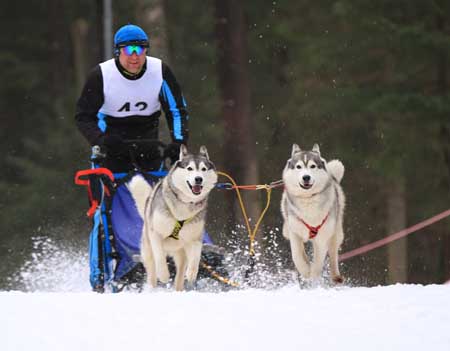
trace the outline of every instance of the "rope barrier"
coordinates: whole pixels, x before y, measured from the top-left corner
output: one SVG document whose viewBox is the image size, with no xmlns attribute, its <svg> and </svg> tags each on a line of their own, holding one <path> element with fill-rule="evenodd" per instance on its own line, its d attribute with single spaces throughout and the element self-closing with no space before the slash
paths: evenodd
<svg viewBox="0 0 450 351">
<path fill-rule="evenodd" d="M 339 260 L 343 261 L 348 259 L 362 254 L 368 252 L 404 237 L 445 218 L 450 216 L 450 209 L 445 211 L 428 219 L 418 223 L 410 227 L 390 235 L 384 238 L 356 249 L 350 251 L 339 256 Z"/>
</svg>

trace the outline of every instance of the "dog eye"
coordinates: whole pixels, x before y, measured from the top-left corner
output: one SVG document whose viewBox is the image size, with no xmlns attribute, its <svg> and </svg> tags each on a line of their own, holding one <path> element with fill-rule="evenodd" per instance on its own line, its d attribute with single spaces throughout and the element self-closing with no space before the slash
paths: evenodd
<svg viewBox="0 0 450 351">
<path fill-rule="evenodd" d="M 297 165 L 296 167 L 297 169 L 301 169 L 302 168 L 301 165 Z"/>
<path fill-rule="evenodd" d="M 317 166 L 313 164 L 312 166 L 311 164 L 311 169 L 317 168 L 315 167 Z"/>
<path fill-rule="evenodd" d="M 207 172 L 207 168 L 206 167 L 202 167 L 201 171 L 205 172 L 206 170 Z"/>
<path fill-rule="evenodd" d="M 190 166 L 188 166 L 187 169 L 188 171 L 192 171 L 194 169 Z"/>
</svg>

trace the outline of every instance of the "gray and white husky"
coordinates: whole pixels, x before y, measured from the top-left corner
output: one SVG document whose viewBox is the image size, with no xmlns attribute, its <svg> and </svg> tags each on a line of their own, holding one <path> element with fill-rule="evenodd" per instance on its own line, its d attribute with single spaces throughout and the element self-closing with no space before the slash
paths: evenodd
<svg viewBox="0 0 450 351">
<path fill-rule="evenodd" d="M 334 160 L 327 162 L 321 156 L 319 147 L 316 143 L 310 151 L 302 151 L 298 145 L 293 144 L 291 157 L 287 162 L 283 172 L 284 190 L 281 203 L 281 210 L 283 218 L 283 236 L 289 240 L 294 264 L 301 276 L 306 279 L 316 279 L 321 276 L 325 258 L 328 252 L 330 259 L 331 277 L 334 282 L 341 283 L 343 279 L 339 272 L 338 259 L 338 252 L 344 238 L 343 225 L 343 218 L 345 202 L 345 197 L 340 182 L 344 173 L 344 166 L 340 161 Z M 310 264 L 303 245 L 308 241 L 312 241 L 313 251 L 313 258 Z"/>
<path fill-rule="evenodd" d="M 151 192 L 148 185 L 142 178 L 134 177 L 130 183 L 129 187 L 135 199 L 144 221 L 141 243 L 141 258 L 147 273 L 148 283 L 155 288 L 158 280 L 164 283 L 169 282 L 169 271 L 167 263 L 167 255 L 172 256 L 175 262 L 176 270 L 174 285 L 177 291 L 183 290 L 185 277 L 190 284 L 194 282 L 198 273 L 202 247 L 202 237 L 204 230 L 208 195 L 217 182 L 217 175 L 214 164 L 210 161 L 206 147 L 201 146 L 199 154 L 195 155 L 189 153 L 186 147 L 182 144 L 179 159 L 172 167 L 166 176 L 156 184 Z"/>
</svg>

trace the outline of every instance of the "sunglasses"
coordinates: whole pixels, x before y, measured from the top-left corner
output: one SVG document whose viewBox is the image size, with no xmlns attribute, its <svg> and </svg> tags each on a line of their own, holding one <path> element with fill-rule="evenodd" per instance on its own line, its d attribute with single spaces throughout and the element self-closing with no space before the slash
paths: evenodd
<svg viewBox="0 0 450 351">
<path fill-rule="evenodd" d="M 132 56 L 134 52 L 135 53 L 139 56 L 144 52 L 145 48 L 144 46 L 138 45 L 127 45 L 123 47 L 123 53 L 128 56 Z"/>
</svg>

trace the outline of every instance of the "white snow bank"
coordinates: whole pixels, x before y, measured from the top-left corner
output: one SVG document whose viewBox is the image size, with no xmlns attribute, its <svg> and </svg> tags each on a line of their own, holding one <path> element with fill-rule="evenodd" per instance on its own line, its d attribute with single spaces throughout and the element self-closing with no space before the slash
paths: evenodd
<svg viewBox="0 0 450 351">
<path fill-rule="evenodd" d="M 129 293 L 99 295 L 91 292 L 69 293 L 44 293 L 0 292 L 0 311 L 1 351 L 32 350 L 134 350 L 150 350 L 154 351 L 185 350 L 231 351 L 242 350 L 310 350 L 314 351 L 323 350 L 409 350 L 450 350 L 450 285 L 395 285 L 385 287 L 300 290 L 296 285 L 273 291 L 255 290 L 236 291 L 225 293 L 205 293 L 193 292 L 177 293 L 165 290 L 147 291 L 141 294 Z"/>
</svg>

